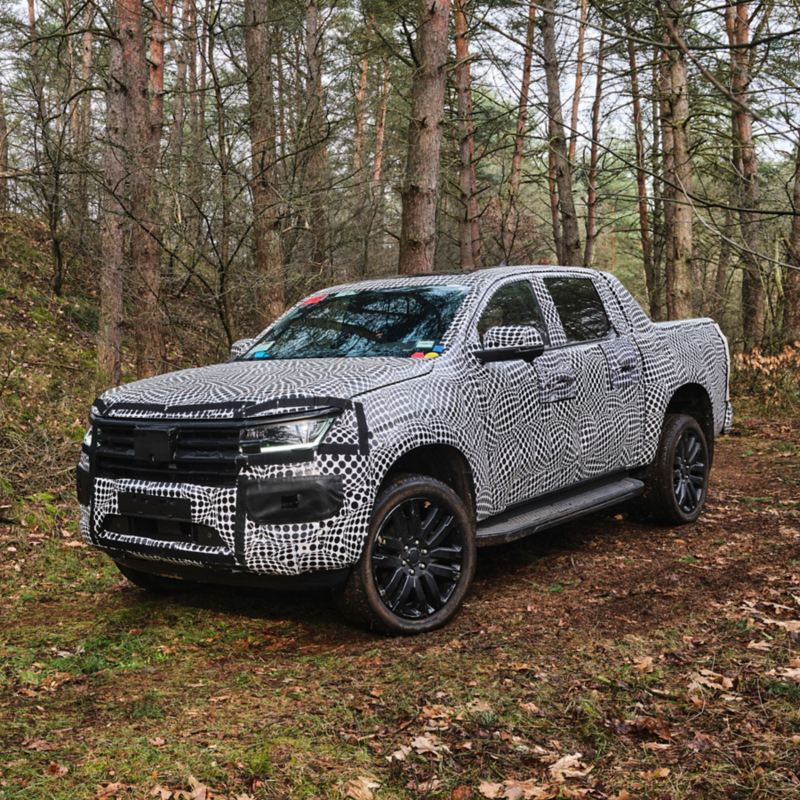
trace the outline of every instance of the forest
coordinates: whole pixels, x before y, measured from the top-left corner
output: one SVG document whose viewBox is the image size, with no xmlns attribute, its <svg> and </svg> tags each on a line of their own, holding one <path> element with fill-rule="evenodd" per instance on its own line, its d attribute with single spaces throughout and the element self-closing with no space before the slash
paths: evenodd
<svg viewBox="0 0 800 800">
<path fill-rule="evenodd" d="M 0 21 L 0 212 L 34 220 L 45 229 L 50 252 L 49 279 L 54 294 L 89 293 L 98 310 L 98 384 L 118 383 L 126 345 L 131 344 L 134 375 L 151 375 L 179 362 L 184 352 L 221 356 L 233 340 L 264 325 L 311 289 L 349 279 L 397 272 L 452 271 L 502 263 L 584 265 L 610 270 L 622 277 L 654 319 L 711 315 L 720 321 L 737 351 L 776 350 L 800 338 L 800 136 L 797 2 L 542 2 L 291 2 L 287 0 L 60 2 L 3 3 Z"/>
<path fill-rule="evenodd" d="M 634 800 L 794 800 L 800 780 L 800 0 L 0 0 L 0 800 L 413 800 Z M 693 524 L 665 529 L 615 508 L 515 542 L 481 550 L 471 594 L 449 626 L 417 637 L 381 637 L 346 625 L 326 593 L 203 587 L 162 598 L 138 590 L 80 536 L 75 472 L 93 399 L 114 384 L 227 359 L 233 341 L 254 335 L 299 300 L 329 285 L 385 275 L 463 271 L 498 265 L 586 265 L 618 276 L 654 321 L 711 316 L 729 338 L 734 431 L 716 442 L 705 512 Z"/>
</svg>

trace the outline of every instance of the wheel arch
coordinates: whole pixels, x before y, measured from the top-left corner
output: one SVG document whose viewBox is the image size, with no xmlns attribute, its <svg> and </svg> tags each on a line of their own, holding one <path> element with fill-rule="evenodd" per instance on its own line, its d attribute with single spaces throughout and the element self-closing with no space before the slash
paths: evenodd
<svg viewBox="0 0 800 800">
<path fill-rule="evenodd" d="M 709 450 L 709 456 L 713 458 L 715 431 L 715 426 L 712 402 L 708 390 L 700 384 L 691 382 L 683 384 L 674 391 L 667 404 L 664 414 L 686 414 L 694 418 L 698 423 L 703 431 Z"/>
<path fill-rule="evenodd" d="M 442 443 L 429 443 L 414 446 L 397 455 L 384 472 L 379 483 L 377 495 L 399 474 L 421 474 L 440 480 L 454 490 L 463 501 L 474 521 L 477 501 L 474 474 L 467 456 L 456 446 Z"/>
</svg>

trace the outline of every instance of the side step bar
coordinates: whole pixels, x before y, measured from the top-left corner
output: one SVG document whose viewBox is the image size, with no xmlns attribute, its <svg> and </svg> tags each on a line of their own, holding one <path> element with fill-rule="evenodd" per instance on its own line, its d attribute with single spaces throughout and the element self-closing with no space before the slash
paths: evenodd
<svg viewBox="0 0 800 800">
<path fill-rule="evenodd" d="M 510 542 L 565 522 L 614 505 L 641 494 L 645 487 L 642 481 L 627 476 L 597 481 L 541 498 L 480 522 L 477 528 L 477 545 L 480 547 Z"/>
</svg>

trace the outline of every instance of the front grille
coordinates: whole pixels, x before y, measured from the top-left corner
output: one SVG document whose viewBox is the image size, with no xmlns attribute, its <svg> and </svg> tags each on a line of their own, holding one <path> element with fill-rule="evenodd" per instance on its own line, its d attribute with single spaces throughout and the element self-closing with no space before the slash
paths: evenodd
<svg viewBox="0 0 800 800">
<path fill-rule="evenodd" d="M 212 486 L 235 486 L 238 471 L 237 458 L 239 454 L 239 427 L 214 424 L 176 425 L 171 459 L 167 461 L 151 462 L 137 459 L 135 442 L 137 429 L 144 430 L 148 426 L 143 423 L 126 423 L 104 421 L 95 423 L 95 473 L 99 477 L 190 483 Z"/>
</svg>

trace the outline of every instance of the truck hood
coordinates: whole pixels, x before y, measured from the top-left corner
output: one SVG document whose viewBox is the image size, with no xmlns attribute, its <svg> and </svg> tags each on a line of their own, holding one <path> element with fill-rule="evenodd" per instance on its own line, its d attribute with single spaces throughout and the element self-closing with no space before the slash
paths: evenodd
<svg viewBox="0 0 800 800">
<path fill-rule="evenodd" d="M 94 413 L 114 417 L 179 418 L 239 418 L 265 412 L 263 407 L 275 403 L 276 407 L 300 409 L 323 404 L 325 398 L 349 400 L 363 393 L 429 373 L 433 367 L 432 360 L 375 357 L 371 358 L 345 358 L 260 361 L 239 361 L 173 372 L 123 385 L 107 391 L 95 402 Z"/>
</svg>

